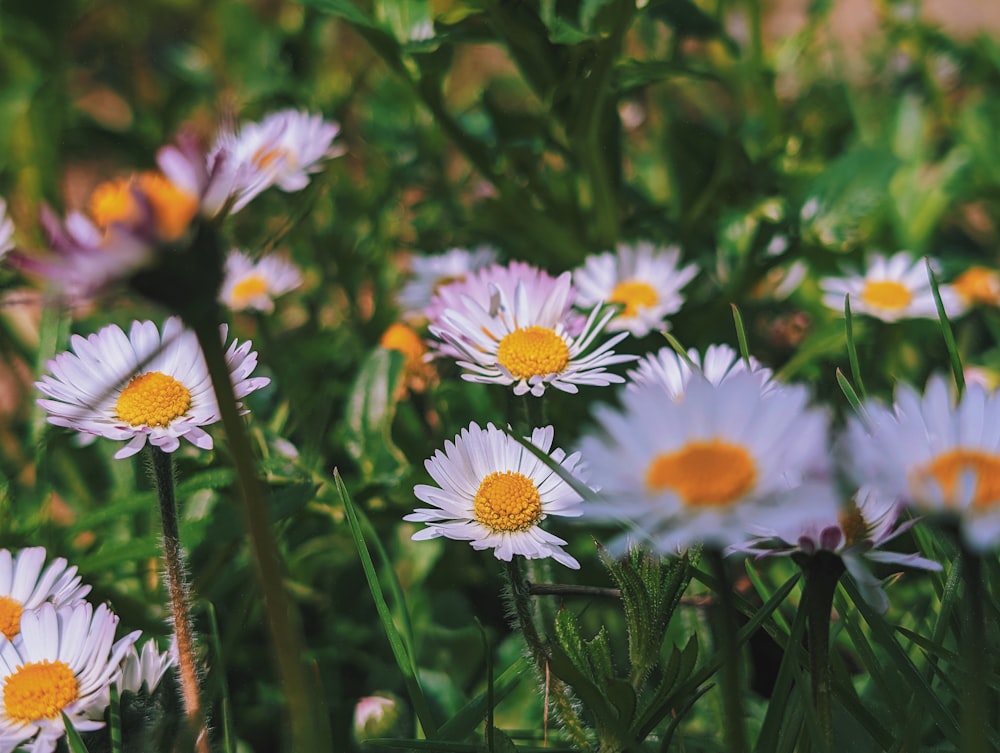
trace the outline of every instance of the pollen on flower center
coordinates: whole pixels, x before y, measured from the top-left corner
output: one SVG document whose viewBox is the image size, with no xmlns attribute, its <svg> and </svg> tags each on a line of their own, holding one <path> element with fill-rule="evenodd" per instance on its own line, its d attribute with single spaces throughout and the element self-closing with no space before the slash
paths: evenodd
<svg viewBox="0 0 1000 753">
<path fill-rule="evenodd" d="M 634 317 L 638 315 L 640 309 L 653 306 L 659 301 L 656 291 L 650 284 L 637 280 L 627 280 L 616 285 L 609 297 L 609 302 L 624 304 L 623 317 Z"/>
<path fill-rule="evenodd" d="M 267 281 L 261 275 L 249 275 L 234 285 L 232 291 L 232 296 L 237 306 L 241 306 L 247 302 L 252 300 L 267 293 L 268 289 Z"/>
<path fill-rule="evenodd" d="M 21 723 L 29 723 L 39 720 L 56 718 L 71 703 L 78 698 L 79 690 L 77 681 L 71 668 L 63 661 L 43 661 L 24 664 L 8 677 L 3 689 L 4 708 L 7 716 L 14 721 Z"/>
<path fill-rule="evenodd" d="M 537 488 L 532 480 L 520 473 L 511 471 L 489 473 L 482 481 L 474 499 L 474 513 L 476 520 L 494 532 L 513 532 L 529 530 L 542 519 L 541 499 Z"/>
<path fill-rule="evenodd" d="M 498 363 L 518 379 L 528 379 L 535 376 L 543 376 L 562 372 L 569 362 L 570 355 L 568 345 L 554 330 L 539 326 L 531 326 L 516 330 L 506 335 L 499 343 L 497 354 Z"/>
<path fill-rule="evenodd" d="M 734 502 L 747 493 L 754 485 L 757 474 L 755 464 L 749 453 L 741 446 L 715 439 L 707 441 L 694 441 L 674 453 L 659 453 L 649 466 L 646 475 L 646 487 L 654 492 L 674 491 L 686 505 L 701 507 L 722 507 Z"/>
<path fill-rule="evenodd" d="M 163 427 L 186 413 L 191 404 L 191 396 L 187 388 L 174 378 L 159 372 L 147 372 L 132 379 L 122 391 L 116 403 L 116 413 L 118 418 L 132 426 Z"/>
<path fill-rule="evenodd" d="M 863 301 L 870 306 L 890 310 L 899 310 L 904 308 L 912 302 L 912 293 L 906 286 L 899 282 L 890 280 L 877 280 L 867 282 L 861 294 Z"/>
<path fill-rule="evenodd" d="M 939 484 L 947 504 L 954 504 L 958 496 L 963 476 L 968 475 L 972 478 L 974 485 L 972 504 L 976 507 L 986 507 L 1000 502 L 1000 456 L 976 450 L 958 448 L 940 454 L 918 472 L 919 481 L 925 481 L 931 478 Z"/>
<path fill-rule="evenodd" d="M 839 516 L 839 523 L 843 536 L 843 542 L 845 547 L 849 547 L 855 543 L 865 540 L 869 534 L 869 527 L 859 508 L 852 499 L 841 512 Z"/>
<path fill-rule="evenodd" d="M 23 612 L 23 607 L 20 602 L 7 596 L 0 596 L 0 630 L 7 639 L 12 640 L 20 633 L 20 619 Z"/>
</svg>

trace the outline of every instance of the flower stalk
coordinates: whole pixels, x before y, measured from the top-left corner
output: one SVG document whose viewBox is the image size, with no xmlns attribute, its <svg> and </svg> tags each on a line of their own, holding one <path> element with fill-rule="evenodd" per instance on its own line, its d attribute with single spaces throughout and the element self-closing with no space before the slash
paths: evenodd
<svg viewBox="0 0 1000 753">
<path fill-rule="evenodd" d="M 964 674 L 961 728 L 963 753 L 985 753 L 988 749 L 984 730 L 988 729 L 986 674 L 983 670 L 983 660 L 987 654 L 985 616 L 983 606 L 984 588 L 981 556 L 962 546 L 961 551 L 962 566 L 965 572 L 965 612 L 967 618 L 965 639 L 963 643 L 962 658 Z"/>
<path fill-rule="evenodd" d="M 737 637 L 736 609 L 731 590 L 732 586 L 722 552 L 718 549 L 706 548 L 703 553 L 709 563 L 717 584 L 718 608 L 716 612 L 716 633 L 721 644 L 723 659 L 720 675 L 726 745 L 728 753 L 746 753 L 748 749 L 744 720 L 739 648 Z"/>
<path fill-rule="evenodd" d="M 800 609 L 805 609 L 808 622 L 808 644 L 812 697 L 820 734 L 821 751 L 827 753 L 833 750 L 832 697 L 832 676 L 830 662 L 830 626 L 832 606 L 837 584 L 845 569 L 842 560 L 831 552 L 820 550 L 801 564 L 806 579 Z"/>
</svg>

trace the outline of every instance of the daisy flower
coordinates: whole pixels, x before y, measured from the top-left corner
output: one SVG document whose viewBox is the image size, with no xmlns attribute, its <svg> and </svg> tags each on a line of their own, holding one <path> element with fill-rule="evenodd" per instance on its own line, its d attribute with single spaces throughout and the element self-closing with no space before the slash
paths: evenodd
<svg viewBox="0 0 1000 753">
<path fill-rule="evenodd" d="M 297 266 L 281 256 L 270 255 L 264 256 L 255 262 L 247 255 L 235 249 L 226 258 L 224 276 L 220 292 L 220 301 L 233 311 L 253 309 L 270 314 L 274 309 L 274 299 L 302 285 L 302 275 Z"/>
<path fill-rule="evenodd" d="M 120 673 L 116 681 L 121 692 L 141 693 L 152 694 L 168 670 L 176 664 L 176 645 L 172 646 L 171 650 L 160 653 L 154 640 L 147 640 L 143 645 L 141 652 L 137 651 L 134 645 L 129 646 L 121 667 Z"/>
<path fill-rule="evenodd" d="M 14 229 L 14 225 L 7 213 L 7 202 L 2 198 L 0 198 L 0 260 L 4 257 L 8 251 L 14 247 L 13 239 Z"/>
<path fill-rule="evenodd" d="M 573 280 L 578 292 L 578 305 L 586 309 L 600 302 L 621 304 L 622 308 L 608 326 L 608 331 L 627 331 L 639 338 L 653 331 L 669 328 L 666 318 L 681 308 L 684 298 L 679 291 L 698 274 L 696 264 L 679 267 L 680 249 L 675 246 L 660 248 L 646 241 L 633 246 L 619 245 L 615 253 L 607 252 L 587 257 L 583 266 L 573 273 Z"/>
<path fill-rule="evenodd" d="M 600 407 L 594 412 L 598 426 L 584 437 L 579 448 L 592 470 L 591 479 L 603 499 L 589 503 L 584 512 L 591 521 L 624 522 L 663 555 L 701 543 L 721 548 L 744 540 L 751 526 L 772 527 L 782 521 L 800 520 L 836 513 L 837 503 L 830 482 L 827 440 L 828 416 L 822 411 L 808 408 L 805 387 L 781 385 L 765 393 L 758 374 L 738 372 L 716 385 L 703 378 L 693 378 L 687 384 L 683 400 L 673 400 L 660 384 L 648 384 L 622 392 L 622 410 Z"/>
<path fill-rule="evenodd" d="M 846 447 L 849 466 L 858 483 L 871 485 L 885 494 L 899 498 L 917 510 L 957 520 L 963 538 L 970 549 L 984 552 L 1000 544 L 1000 393 L 992 392 L 977 384 L 969 384 L 960 401 L 954 401 L 945 378 L 935 375 L 928 382 L 922 395 L 910 386 L 901 384 L 897 388 L 892 409 L 874 400 L 864 403 L 865 419 L 854 418 L 849 424 Z"/>
<path fill-rule="evenodd" d="M 886 544 L 911 528 L 918 520 L 912 519 L 900 522 L 903 506 L 896 500 L 865 486 L 836 516 L 828 516 L 770 529 L 754 527 L 751 531 L 753 535 L 745 542 L 733 546 L 727 551 L 754 554 L 760 557 L 797 555 L 810 556 L 820 551 L 831 552 L 839 557 L 867 602 L 883 613 L 888 609 L 889 601 L 883 589 L 883 582 L 871 573 L 870 563 L 896 565 L 926 570 L 941 571 L 941 564 L 912 553 L 908 554 L 880 549 Z"/>
<path fill-rule="evenodd" d="M 85 602 L 74 606 L 65 606 L 58 610 L 50 604 L 44 604 L 37 610 L 23 614 L 20 635 L 17 639 L 0 643 L 0 674 L 3 690 L 0 705 L 0 739 L 31 740 L 26 750 L 36 753 L 50 753 L 55 750 L 57 740 L 65 734 L 64 713 L 78 731 L 88 731 L 102 728 L 104 713 L 108 703 L 108 688 L 117 676 L 126 653 L 139 635 L 138 630 L 114 642 L 118 619 L 104 604 L 96 608 Z"/>
<path fill-rule="evenodd" d="M 573 292 L 568 272 L 554 280 L 537 277 L 530 284 L 518 279 L 511 298 L 499 285 L 492 288 L 492 299 L 485 304 L 464 295 L 462 299 L 464 310 L 446 308 L 437 324 L 429 328 L 432 334 L 443 340 L 458 353 L 459 365 L 467 371 L 461 377 L 467 381 L 512 385 L 515 395 L 531 394 L 540 397 L 549 386 L 569 393 L 577 393 L 580 385 L 604 386 L 624 381 L 622 377 L 606 372 L 608 366 L 635 360 L 633 355 L 615 355 L 610 349 L 628 334 L 616 335 L 591 351 L 591 347 L 615 312 L 608 310 L 601 314 L 600 306 L 594 307 L 578 335 L 571 335 L 565 317 Z"/>
<path fill-rule="evenodd" d="M 204 358 L 194 333 L 184 328 L 178 317 L 171 317 L 164 323 L 162 335 L 153 321 L 134 321 L 128 335 L 116 325 L 109 325 L 86 338 L 76 335 L 71 338 L 72 352 L 63 352 L 47 363 L 48 373 L 35 386 L 50 399 L 37 400 L 48 413 L 48 423 L 76 430 L 91 437 L 129 441 L 114 457 L 126 458 L 140 451 L 147 442 L 169 453 L 176 450 L 182 437 L 201 449 L 212 449 L 212 437 L 200 427 L 219 421 L 219 410 Z M 240 399 L 270 383 L 266 377 L 249 378 L 258 361 L 250 340 L 240 344 L 235 339 L 225 353 L 236 397 Z M 225 340 L 228 328 L 221 326 L 221 337 Z"/>
<path fill-rule="evenodd" d="M 43 603 L 50 603 L 57 607 L 81 602 L 91 589 L 90 585 L 82 585 L 75 566 L 67 567 L 67 560 L 60 558 L 53 559 L 45 569 L 46 551 L 44 547 L 33 547 L 20 550 L 15 557 L 8 549 L 0 550 L 0 631 L 10 641 L 19 634 L 21 618 L 24 612 L 38 609 Z"/>
<path fill-rule="evenodd" d="M 719 384 L 735 374 L 747 371 L 746 363 L 737 351 L 725 344 L 708 345 L 703 360 L 697 349 L 688 349 L 688 359 L 683 358 L 672 348 L 668 346 L 641 358 L 636 369 L 629 370 L 626 375 L 630 381 L 626 384 L 626 389 L 634 390 L 645 384 L 657 384 L 666 389 L 671 398 L 675 400 L 682 398 L 686 386 L 696 372 L 713 384 Z M 762 366 L 755 358 L 750 357 L 750 371 L 758 376 L 763 392 L 775 387 L 776 383 L 771 382 L 772 371 Z"/>
<path fill-rule="evenodd" d="M 833 309 L 843 312 L 845 295 L 849 295 L 853 313 L 862 313 L 890 322 L 911 318 L 937 318 L 938 314 L 927 269 L 923 259 L 914 260 L 906 251 L 901 251 L 888 258 L 878 254 L 873 255 L 864 275 L 853 274 L 842 278 L 824 277 L 820 282 L 823 303 Z M 938 288 L 948 316 L 960 314 L 965 307 L 951 286 L 941 284 Z"/>
<path fill-rule="evenodd" d="M 952 281 L 951 286 L 967 306 L 981 305 L 1000 306 L 1000 273 L 995 269 L 979 266 L 971 266 Z"/>
<path fill-rule="evenodd" d="M 413 534 L 414 541 L 440 537 L 469 542 L 475 550 L 493 549 L 497 559 L 510 561 L 515 554 L 529 559 L 552 558 L 569 568 L 579 568 L 579 563 L 561 549 L 567 542 L 543 530 L 539 525 L 548 515 L 570 517 L 580 516 L 581 497 L 555 473 L 513 438 L 489 423 L 485 430 L 473 423 L 452 441 L 446 441 L 444 453 L 439 450 L 424 465 L 437 486 L 418 485 L 413 489 L 417 498 L 434 507 L 420 508 L 403 518 L 408 521 L 426 523 L 428 527 Z M 535 428 L 529 441 L 569 473 L 579 476 L 579 454 L 568 455 L 561 449 L 552 449 L 553 427 Z"/>
<path fill-rule="evenodd" d="M 451 283 L 464 281 L 467 276 L 494 262 L 496 257 L 495 249 L 485 246 L 480 246 L 472 250 L 453 248 L 441 254 L 425 256 L 417 254 L 410 259 L 410 280 L 403 285 L 396 297 L 397 304 L 406 318 L 424 318 L 432 320 L 440 313 L 439 309 L 441 304 L 431 305 L 438 290 Z"/>
</svg>

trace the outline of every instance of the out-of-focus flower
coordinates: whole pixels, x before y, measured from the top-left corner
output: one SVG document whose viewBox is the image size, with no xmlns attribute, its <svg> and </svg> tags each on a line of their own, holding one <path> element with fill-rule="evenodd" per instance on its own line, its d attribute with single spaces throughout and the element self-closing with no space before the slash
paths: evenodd
<svg viewBox="0 0 1000 753">
<path fill-rule="evenodd" d="M 77 731 L 91 731 L 104 727 L 103 717 L 108 703 L 108 689 L 119 673 L 122 660 L 139 635 L 138 630 L 114 642 L 118 619 L 104 604 L 95 608 L 84 602 L 74 606 L 65 606 L 57 610 L 50 603 L 22 616 L 21 635 L 14 640 L 0 642 L 0 674 L 3 690 L 0 706 L 0 740 L 32 741 L 27 748 L 33 753 L 53 753 L 59 738 L 65 734 L 64 713 Z"/>
<path fill-rule="evenodd" d="M 413 534 L 414 541 L 442 537 L 469 542 L 475 550 L 493 549 L 498 560 L 510 561 L 515 554 L 529 559 L 552 558 L 569 568 L 578 568 L 580 563 L 561 549 L 567 542 L 543 530 L 539 524 L 549 515 L 571 517 L 580 515 L 581 497 L 562 479 L 512 437 L 490 424 L 484 429 L 473 423 L 452 441 L 446 442 L 444 453 L 439 450 L 424 465 L 438 486 L 418 485 L 413 489 L 417 498 L 433 507 L 419 509 L 403 518 L 408 521 L 426 523 L 428 527 Z M 571 474 L 579 476 L 579 453 L 568 456 L 562 449 L 552 449 L 553 427 L 533 429 L 531 443 Z"/>
<path fill-rule="evenodd" d="M 725 344 L 708 345 L 703 360 L 697 349 L 689 349 L 687 353 L 690 363 L 670 347 L 665 347 L 640 359 L 637 368 L 627 372 L 627 389 L 634 390 L 645 384 L 656 384 L 664 388 L 672 400 L 682 399 L 687 383 L 697 374 L 714 384 L 719 384 L 734 375 L 748 371 L 747 365 L 737 351 Z M 755 358 L 750 357 L 749 370 L 759 378 L 762 393 L 777 387 L 777 383 L 771 381 L 772 371 L 762 366 Z"/>
<path fill-rule="evenodd" d="M 153 640 L 147 640 L 143 645 L 141 652 L 137 651 L 134 645 L 130 646 L 125 655 L 117 681 L 120 692 L 153 694 L 168 669 L 176 665 L 176 644 L 168 651 L 160 652 Z"/>
<path fill-rule="evenodd" d="M 410 280 L 406 282 L 397 294 L 396 301 L 405 318 L 434 320 L 439 314 L 443 303 L 435 300 L 436 294 L 441 288 L 452 283 L 464 281 L 467 276 L 494 262 L 496 257 L 496 251 L 486 246 L 481 246 L 471 250 L 453 248 L 441 254 L 425 256 L 417 254 L 410 259 Z"/>
<path fill-rule="evenodd" d="M 436 373 L 432 365 L 428 363 L 426 357 L 428 352 L 425 342 L 413 328 L 403 323 L 398 322 L 391 325 L 383 334 L 379 343 L 381 347 L 399 352 L 405 355 L 406 359 L 404 366 L 404 387 L 419 392 L 423 390 L 436 379 Z"/>
<path fill-rule="evenodd" d="M 14 230 L 14 226 L 13 222 L 7 214 L 7 202 L 2 198 L 0 198 L 0 260 L 4 257 L 8 251 L 14 247 L 13 238 Z"/>
<path fill-rule="evenodd" d="M 661 384 L 648 384 L 622 393 L 622 410 L 600 407 L 594 412 L 598 426 L 584 437 L 579 447 L 591 470 L 591 479 L 601 498 L 585 505 L 584 514 L 592 522 L 625 523 L 632 533 L 648 541 L 657 552 L 667 555 L 700 543 L 723 548 L 744 540 L 751 526 L 772 527 L 780 523 L 837 514 L 837 502 L 830 480 L 826 412 L 807 407 L 808 396 L 805 387 L 781 385 L 764 393 L 759 375 L 740 371 L 716 385 L 701 377 L 688 380 L 682 400 L 673 400 Z"/>
<path fill-rule="evenodd" d="M 48 373 L 35 386 L 49 398 L 37 401 L 49 414 L 48 422 L 78 431 L 91 439 L 98 436 L 129 442 L 114 455 L 120 459 L 139 452 L 147 441 L 167 452 L 176 451 L 182 437 L 201 449 L 212 449 L 212 437 L 200 427 L 219 421 L 219 409 L 202 353 L 194 333 L 184 328 L 179 318 L 171 317 L 164 323 L 162 335 L 153 321 L 134 321 L 128 335 L 116 325 L 109 325 L 87 338 L 75 335 L 71 338 L 72 352 L 63 352 L 47 363 Z M 250 350 L 252 343 L 233 341 L 225 354 L 237 400 L 270 383 L 267 377 L 249 378 L 257 364 L 257 353 Z M 225 341 L 228 329 L 223 325 L 220 336 Z"/>
<path fill-rule="evenodd" d="M 405 733 L 405 724 L 408 714 L 402 701 L 394 694 L 384 691 L 380 691 L 375 694 L 360 699 L 355 706 L 353 718 L 353 733 L 355 741 L 360 744 L 369 739 L 399 736 Z"/>
<path fill-rule="evenodd" d="M 548 386 L 575 394 L 580 385 L 604 386 L 624 381 L 620 376 L 607 372 L 609 366 L 634 360 L 632 355 L 617 355 L 610 349 L 628 334 L 616 335 L 591 351 L 591 347 L 615 312 L 606 309 L 602 316 L 599 305 L 593 309 L 579 334 L 574 337 L 568 333 L 565 317 L 573 293 L 568 271 L 554 281 L 540 279 L 531 291 L 523 281 L 518 282 L 510 299 L 501 288 L 494 287 L 492 299 L 486 306 L 470 298 L 463 298 L 465 311 L 446 309 L 429 331 L 450 345 L 459 355 L 459 364 L 465 371 L 461 377 L 467 381 L 512 385 L 515 395 L 529 393 L 540 397 Z"/>
<path fill-rule="evenodd" d="M 789 297 L 802 283 L 808 273 L 808 266 L 803 260 L 797 260 L 789 264 L 774 267 L 751 289 L 751 296 L 756 299 L 762 299 L 780 301 Z"/>
<path fill-rule="evenodd" d="M 60 557 L 53 560 L 43 571 L 46 555 L 45 547 L 33 547 L 20 550 L 15 557 L 8 549 L 0 550 L 0 632 L 10 641 L 20 633 L 21 618 L 24 612 L 38 609 L 45 602 L 58 607 L 80 603 L 91 590 L 90 585 L 82 585 L 75 566 L 67 567 L 67 561 Z"/>
<path fill-rule="evenodd" d="M 220 299 L 230 310 L 237 311 L 253 309 L 270 314 L 274 309 L 274 299 L 302 285 L 302 276 L 298 267 L 284 257 L 272 255 L 264 256 L 255 262 L 247 255 L 237 250 L 232 250 L 226 258 L 223 282 L 220 293 Z"/>
<path fill-rule="evenodd" d="M 979 266 L 971 266 L 952 281 L 951 286 L 968 306 L 981 305 L 1000 306 L 1000 273 L 995 269 Z"/>
<path fill-rule="evenodd" d="M 753 535 L 745 542 L 734 545 L 729 551 L 753 554 L 762 557 L 777 555 L 798 555 L 811 556 L 819 551 L 828 551 L 838 556 L 867 602 L 882 612 L 888 610 L 889 600 L 883 589 L 883 582 L 872 574 L 869 563 L 898 565 L 913 568 L 937 571 L 942 569 L 940 564 L 914 553 L 908 554 L 886 550 L 881 548 L 913 526 L 915 519 L 899 522 L 903 507 L 898 501 L 880 494 L 869 488 L 862 488 L 838 515 L 797 522 L 793 525 L 781 524 L 773 528 L 752 527 L 750 531 Z"/>
<path fill-rule="evenodd" d="M 890 322 L 911 318 L 937 318 L 938 314 L 927 269 L 923 260 L 913 260 L 906 251 L 901 251 L 888 258 L 878 254 L 873 255 L 864 275 L 853 274 L 842 278 L 823 278 L 820 282 L 823 304 L 843 313 L 845 294 L 850 296 L 852 312 L 866 314 Z M 946 313 L 950 316 L 961 314 L 965 307 L 952 286 L 941 284 L 939 290 Z"/>
<path fill-rule="evenodd" d="M 667 317 L 681 309 L 684 298 L 679 292 L 698 272 L 695 264 L 679 267 L 680 251 L 678 247 L 659 248 L 647 241 L 633 246 L 619 245 L 615 253 L 607 252 L 587 257 L 584 265 L 573 272 L 573 281 L 578 291 L 577 305 L 586 308 L 602 302 L 620 304 L 622 308 L 607 326 L 608 331 L 627 331 L 638 337 L 655 330 L 669 328 Z"/>
<path fill-rule="evenodd" d="M 192 220 L 197 216 L 199 207 L 198 197 L 180 188 L 160 173 L 150 171 L 108 181 L 99 185 L 92 193 L 88 205 L 88 211 L 94 224 L 103 232 L 118 228 L 151 243 L 159 242 L 166 243 L 174 242 L 186 233 Z"/>
</svg>

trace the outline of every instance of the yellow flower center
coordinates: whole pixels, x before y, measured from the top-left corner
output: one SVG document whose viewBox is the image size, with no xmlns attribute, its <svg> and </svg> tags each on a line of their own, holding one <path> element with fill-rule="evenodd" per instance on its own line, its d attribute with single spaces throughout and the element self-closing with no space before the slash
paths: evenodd
<svg viewBox="0 0 1000 753">
<path fill-rule="evenodd" d="M 862 300 L 871 307 L 895 311 L 901 310 L 910 304 L 912 297 L 912 293 L 906 286 L 899 282 L 890 280 L 867 281 L 861 295 Z"/>
<path fill-rule="evenodd" d="M 68 705 L 78 698 L 79 689 L 77 681 L 71 668 L 63 661 L 45 661 L 28 663 L 20 667 L 8 677 L 3 688 L 3 698 L 6 715 L 16 723 L 30 723 L 40 720 L 57 718 Z"/>
<path fill-rule="evenodd" d="M 962 476 L 969 474 L 974 478 L 975 485 L 972 503 L 974 507 L 986 507 L 1000 502 L 1000 456 L 977 450 L 963 449 L 959 448 L 942 453 L 917 472 L 918 481 L 924 482 L 930 478 L 934 479 L 942 490 L 946 503 L 950 505 L 955 504 Z"/>
<path fill-rule="evenodd" d="M 953 281 L 952 286 L 968 303 L 979 304 L 1000 305 L 1000 274 L 995 270 L 980 266 L 975 266 L 966 270 Z"/>
<path fill-rule="evenodd" d="M 380 342 L 381 347 L 403 353 L 407 358 L 407 368 L 422 363 L 426 348 L 422 339 L 413 329 L 404 324 L 398 322 L 391 325 L 382 336 Z"/>
<path fill-rule="evenodd" d="M 23 607 L 21 603 L 7 596 L 0 596 L 0 630 L 7 639 L 12 640 L 20 633 L 20 619 L 23 612 Z"/>
<path fill-rule="evenodd" d="M 166 427 L 173 420 L 184 415 L 191 405 L 191 395 L 187 388 L 175 379 L 159 372 L 147 372 L 132 379 L 122 391 L 116 403 L 116 413 L 118 418 L 132 426 Z"/>
<path fill-rule="evenodd" d="M 543 376 L 562 372 L 569 362 L 570 355 L 568 345 L 554 330 L 539 326 L 532 326 L 516 330 L 506 335 L 499 343 L 497 355 L 498 363 L 505 368 L 517 379 L 528 379 L 535 376 Z"/>
<path fill-rule="evenodd" d="M 232 290 L 233 308 L 240 308 L 245 306 L 250 302 L 259 297 L 266 294 L 268 290 L 267 282 L 259 275 L 251 274 L 234 285 Z"/>
<path fill-rule="evenodd" d="M 142 212 L 133 192 L 134 183 L 132 178 L 118 178 L 101 184 L 92 192 L 88 205 L 89 213 L 97 226 L 103 229 L 114 223 L 134 224 L 140 221 Z"/>
<path fill-rule="evenodd" d="M 654 288 L 647 283 L 637 280 L 629 280 L 618 283 L 609 296 L 609 302 L 624 304 L 622 316 L 627 317 L 634 317 L 638 315 L 640 309 L 650 307 L 657 303 L 658 297 Z"/>
<path fill-rule="evenodd" d="M 492 472 L 483 479 L 475 496 L 473 504 L 475 519 L 494 532 L 515 532 L 528 530 L 537 524 L 542 518 L 542 512 L 540 496 L 537 488 L 532 480 L 520 473 L 512 471 Z"/>
<path fill-rule="evenodd" d="M 251 158 L 251 162 L 260 169 L 266 169 L 278 160 L 287 160 L 290 166 L 293 166 L 294 160 L 294 154 L 288 149 L 279 147 L 270 149 L 266 146 L 262 146 L 255 152 Z"/>
<path fill-rule="evenodd" d="M 719 440 L 693 441 L 676 452 L 657 454 L 646 472 L 646 485 L 652 492 L 674 491 L 686 505 L 698 507 L 723 507 L 736 501 L 753 488 L 757 474 L 753 458 L 744 447 Z"/>
<path fill-rule="evenodd" d="M 843 534 L 844 539 L 843 543 L 845 547 L 864 540 L 868 537 L 869 527 L 860 510 L 856 503 L 852 499 L 846 507 L 839 515 L 839 524 Z"/>
<path fill-rule="evenodd" d="M 114 223 L 135 226 L 143 220 L 142 206 L 137 199 L 137 193 L 144 197 L 152 213 L 156 235 L 163 241 L 175 241 L 183 234 L 198 211 L 199 203 L 197 198 L 180 189 L 160 174 L 155 172 L 145 172 L 135 176 L 115 179 L 99 185 L 92 193 L 89 204 L 89 210 L 94 222 L 104 230 Z"/>
</svg>

